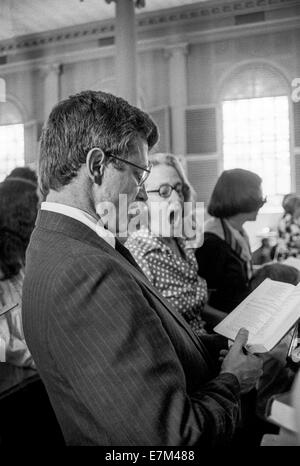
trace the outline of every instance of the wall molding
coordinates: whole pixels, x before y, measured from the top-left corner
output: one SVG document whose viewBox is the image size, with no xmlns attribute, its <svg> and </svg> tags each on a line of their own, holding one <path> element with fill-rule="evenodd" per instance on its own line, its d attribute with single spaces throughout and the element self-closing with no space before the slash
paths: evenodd
<svg viewBox="0 0 300 466">
<path fill-rule="evenodd" d="M 268 33 L 274 33 L 299 29 L 299 17 L 270 21 L 267 23 L 259 23 L 255 25 L 246 25 L 213 29 L 206 31 L 199 31 L 183 34 L 175 34 L 161 38 L 142 40 L 138 42 L 137 47 L 138 54 L 150 51 L 169 51 L 170 47 L 174 47 L 178 44 L 180 45 L 183 41 L 191 45 L 251 36 L 255 36 L 266 33 L 266 25 Z M 83 50 L 60 53 L 53 53 L 47 57 L 17 61 L 0 65 L 0 76 L 4 76 L 13 73 L 17 73 L 21 71 L 26 71 L 41 70 L 45 65 L 50 66 L 54 64 L 66 65 L 104 58 L 113 58 L 115 54 L 115 46 L 108 46 L 103 48 L 93 47 Z"/>
<path fill-rule="evenodd" d="M 221 4 L 220 0 L 215 0 L 214 2 L 207 4 L 203 3 L 199 5 L 194 4 L 170 9 L 161 10 L 157 12 L 149 13 L 145 14 L 144 18 L 141 14 L 138 23 L 138 27 L 144 27 L 158 25 L 165 25 L 194 20 L 199 21 L 209 21 L 235 15 L 252 13 L 254 12 L 275 10 L 275 9 L 299 6 L 299 2 L 296 0 L 247 0 L 223 1 Z"/>
<path fill-rule="evenodd" d="M 183 25 L 187 23 L 197 23 L 218 20 L 226 17 L 262 11 L 270 11 L 278 9 L 284 9 L 299 6 L 299 0 L 236 0 L 220 2 L 220 0 L 216 0 L 208 5 L 202 3 L 182 6 L 137 15 L 137 30 L 138 34 L 159 28 L 165 28 Z M 40 49 L 50 48 L 54 46 L 67 45 L 97 40 L 101 46 L 101 39 L 113 39 L 115 31 L 114 23 L 114 19 L 110 19 L 91 23 L 30 35 L 22 36 L 0 42 L 0 55 L 8 55 L 33 51 Z M 108 42 L 104 40 L 104 46 Z"/>
</svg>

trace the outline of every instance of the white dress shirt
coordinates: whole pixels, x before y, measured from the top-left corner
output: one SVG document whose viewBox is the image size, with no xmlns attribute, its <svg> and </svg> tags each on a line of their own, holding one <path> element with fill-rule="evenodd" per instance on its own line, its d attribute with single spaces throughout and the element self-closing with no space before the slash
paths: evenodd
<svg viewBox="0 0 300 466">
<path fill-rule="evenodd" d="M 100 217 L 98 220 L 86 212 L 80 209 L 63 204 L 54 202 L 42 202 L 41 206 L 41 210 L 45 210 L 55 212 L 75 219 L 84 224 L 93 230 L 96 234 L 107 242 L 111 246 L 115 249 L 115 238 L 112 232 L 104 228 L 101 222 Z"/>
</svg>

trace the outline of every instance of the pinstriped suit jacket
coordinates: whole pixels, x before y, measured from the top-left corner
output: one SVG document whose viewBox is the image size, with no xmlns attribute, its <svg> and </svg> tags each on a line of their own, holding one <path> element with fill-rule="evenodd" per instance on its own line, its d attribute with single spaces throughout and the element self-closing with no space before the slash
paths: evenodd
<svg viewBox="0 0 300 466">
<path fill-rule="evenodd" d="M 232 437 L 239 413 L 240 389 L 236 377 L 230 374 L 215 375 L 215 364 L 204 343 L 197 338 L 185 322 L 156 291 L 132 260 L 126 258 L 85 225 L 64 215 L 41 210 L 27 253 L 25 279 L 23 290 L 23 321 L 25 337 L 47 391 L 68 445 L 225 445 Z"/>
</svg>

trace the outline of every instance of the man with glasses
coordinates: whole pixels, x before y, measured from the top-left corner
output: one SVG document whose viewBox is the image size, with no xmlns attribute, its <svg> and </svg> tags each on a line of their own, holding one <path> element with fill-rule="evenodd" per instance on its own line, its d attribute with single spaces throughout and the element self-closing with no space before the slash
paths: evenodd
<svg viewBox="0 0 300 466">
<path fill-rule="evenodd" d="M 168 305 L 143 274 L 128 251 L 110 230 L 105 229 L 97 213 L 102 204 L 113 204 L 119 217 L 120 194 L 128 196 L 128 205 L 137 198 L 147 200 L 144 183 L 149 173 L 148 152 L 158 140 L 157 127 L 148 115 L 119 98 L 100 92 L 86 91 L 59 103 L 52 111 L 42 133 L 39 164 L 41 189 L 47 200 L 42 205 L 27 253 L 25 279 L 23 291 L 23 318 L 25 337 L 48 393 L 67 445 L 219 445 L 228 443 L 234 434 L 239 416 L 240 395 L 253 387 L 260 373 L 261 364 L 255 356 L 245 355 L 242 350 L 248 335 L 242 332 L 224 360 L 220 371 L 205 344 L 198 340 L 184 320 Z"/>
</svg>

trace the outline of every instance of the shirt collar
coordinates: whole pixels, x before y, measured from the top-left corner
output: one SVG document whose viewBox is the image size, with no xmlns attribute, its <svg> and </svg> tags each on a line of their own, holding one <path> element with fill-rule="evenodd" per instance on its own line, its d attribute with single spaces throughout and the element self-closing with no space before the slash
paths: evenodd
<svg viewBox="0 0 300 466">
<path fill-rule="evenodd" d="M 100 218 L 98 220 L 92 216 L 88 213 L 78 208 L 72 207 L 64 204 L 53 202 L 42 202 L 41 206 L 41 210 L 45 210 L 55 212 L 72 218 L 84 224 L 94 231 L 97 235 L 103 239 L 115 249 L 115 238 L 112 232 L 104 228 Z"/>
</svg>

